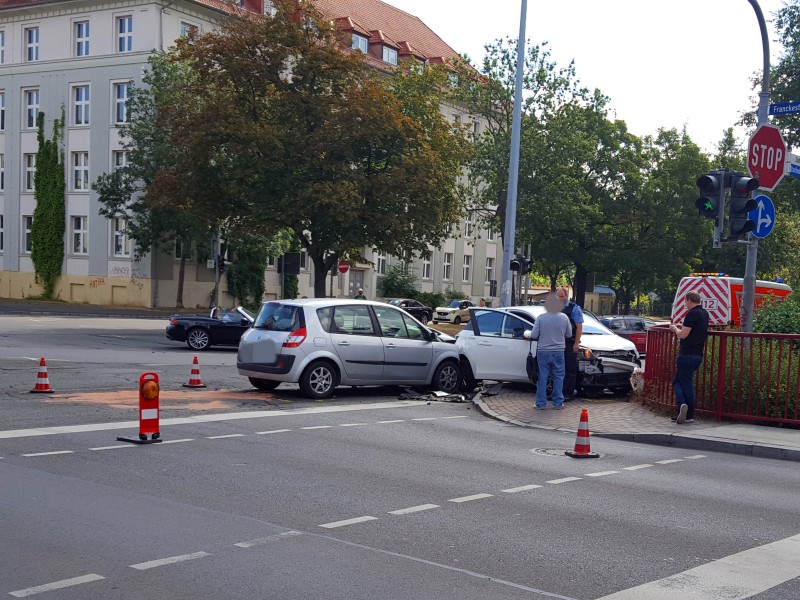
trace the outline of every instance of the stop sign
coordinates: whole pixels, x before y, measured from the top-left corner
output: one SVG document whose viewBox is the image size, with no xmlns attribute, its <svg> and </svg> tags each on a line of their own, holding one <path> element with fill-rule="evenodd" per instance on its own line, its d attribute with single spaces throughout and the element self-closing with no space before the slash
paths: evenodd
<svg viewBox="0 0 800 600">
<path fill-rule="evenodd" d="M 338 269 L 340 273 L 347 273 L 349 269 L 349 262 L 345 260 L 340 260 L 338 264 Z"/>
<path fill-rule="evenodd" d="M 772 125 L 762 124 L 749 141 L 747 167 L 751 176 L 758 178 L 760 188 L 770 191 L 776 187 L 784 175 L 786 155 L 786 145 L 778 128 Z"/>
</svg>

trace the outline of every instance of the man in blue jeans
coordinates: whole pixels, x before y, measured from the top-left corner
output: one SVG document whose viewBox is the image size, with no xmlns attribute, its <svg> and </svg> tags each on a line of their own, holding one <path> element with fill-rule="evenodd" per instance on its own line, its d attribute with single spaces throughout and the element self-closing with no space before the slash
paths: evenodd
<svg viewBox="0 0 800 600">
<path fill-rule="evenodd" d="M 546 312 L 536 318 L 532 330 L 525 332 L 524 337 L 538 340 L 536 356 L 538 365 L 538 377 L 535 409 L 542 410 L 546 409 L 548 376 L 553 378 L 552 399 L 554 409 L 563 409 L 564 396 L 562 388 L 565 374 L 564 355 L 566 341 L 572 334 L 572 329 L 569 318 L 562 312 L 563 304 L 555 294 L 551 294 L 545 304 Z"/>
<path fill-rule="evenodd" d="M 695 389 L 693 380 L 695 371 L 700 367 L 703 359 L 709 321 L 709 313 L 702 307 L 700 295 L 694 291 L 689 291 L 684 300 L 689 311 L 681 324 L 671 324 L 670 329 L 680 341 L 680 345 L 673 385 L 675 391 L 678 413 L 671 419 L 678 424 L 693 422 L 695 406 Z"/>
</svg>

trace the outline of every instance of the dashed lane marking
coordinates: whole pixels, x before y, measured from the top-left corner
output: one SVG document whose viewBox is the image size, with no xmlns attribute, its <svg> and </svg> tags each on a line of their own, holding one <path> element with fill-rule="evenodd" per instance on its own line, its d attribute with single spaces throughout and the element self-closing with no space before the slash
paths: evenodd
<svg viewBox="0 0 800 600">
<path fill-rule="evenodd" d="M 290 429 L 278 429 L 276 430 L 271 430 L 259 432 L 256 432 L 256 435 L 266 435 L 270 434 L 279 433 L 289 432 L 292 430 Z"/>
<path fill-rule="evenodd" d="M 46 584 L 21 590 L 10 592 L 9 595 L 19 598 L 22 598 L 42 593 L 88 583 L 94 581 L 105 579 L 103 576 L 95 574 L 89 574 L 83 576 L 67 579 Z"/>
<path fill-rule="evenodd" d="M 481 499 L 493 497 L 493 494 L 480 493 L 472 495 L 456 498 L 448 500 L 450 502 L 457 503 L 461 503 Z"/>
<path fill-rule="evenodd" d="M 374 520 L 377 520 L 377 517 L 369 516 L 360 517 L 344 520 L 319 525 L 319 527 L 330 529 L 351 525 Z"/>
<path fill-rule="evenodd" d="M 48 452 L 32 453 L 22 454 L 22 456 L 27 457 L 32 457 L 47 456 L 56 455 L 71 454 L 75 451 L 67 450 L 63 450 L 61 451 L 52 451 Z"/>
<path fill-rule="evenodd" d="M 441 417 L 441 419 L 452 419 L 469 418 L 469 416 L 467 415 L 460 415 L 456 416 L 453 416 Z"/>
<path fill-rule="evenodd" d="M 405 420 L 403 419 L 399 419 L 395 420 L 390 420 L 382 421 L 378 421 L 377 424 L 385 424 L 398 423 L 405 422 Z"/>
<path fill-rule="evenodd" d="M 146 570 L 166 565 L 212 556 L 212 554 L 202 551 L 189 554 L 181 555 L 130 565 L 128 567 L 139 570 Z"/>
<path fill-rule="evenodd" d="M 295 536 L 301 536 L 302 532 L 292 530 L 269 536 L 232 544 L 235 546 L 242 548 L 249 548 L 265 544 Z"/>
<path fill-rule="evenodd" d="M 349 427 L 362 426 L 367 425 L 367 423 L 345 423 L 338 425 L 341 427 Z"/>
<path fill-rule="evenodd" d="M 120 444 L 122 445 L 117 445 L 98 447 L 89 448 L 89 450 L 96 451 L 127 448 L 133 448 L 137 446 L 130 444 Z"/>
<path fill-rule="evenodd" d="M 425 418 L 413 418 L 410 420 L 415 421 L 424 421 L 435 420 L 439 418 L 437 417 L 429 417 Z"/>
<path fill-rule="evenodd" d="M 708 457 L 706 455 L 698 454 L 699 455 L 694 455 L 685 457 L 686 459 L 691 460 L 699 459 Z"/>
<path fill-rule="evenodd" d="M 419 512 L 436 508 L 440 508 L 440 505 L 434 504 L 425 504 L 397 510 L 393 511 L 389 511 L 389 514 L 398 515 L 404 515 Z"/>
<path fill-rule="evenodd" d="M 330 428 L 333 426 L 329 425 L 320 425 L 318 426 L 312 426 L 302 427 L 299 429 L 304 430 L 313 430 Z"/>
<path fill-rule="evenodd" d="M 581 480 L 583 478 L 579 477 L 568 477 L 564 478 L 547 481 L 546 483 L 551 484 L 560 484 L 575 481 Z"/>
<path fill-rule="evenodd" d="M 195 440 L 191 438 L 184 438 L 186 439 L 166 440 L 162 440 L 163 445 L 164 444 L 173 444 L 177 443 L 190 442 Z"/>
<path fill-rule="evenodd" d="M 623 470 L 628 470 L 632 471 L 647 468 L 649 468 L 655 466 L 651 464 L 638 464 L 640 465 L 636 465 L 628 467 L 624 467 Z"/>
<path fill-rule="evenodd" d="M 534 484 L 526 485 L 514 488 L 504 489 L 500 491 L 507 493 L 516 493 L 532 489 L 541 488 L 541 485 Z"/>
<path fill-rule="evenodd" d="M 669 460 L 656 461 L 655 460 L 656 464 L 660 464 L 664 465 L 669 464 L 681 462 L 684 460 L 682 459 L 667 459 Z"/>
<path fill-rule="evenodd" d="M 238 433 L 236 434 L 231 434 L 212 436 L 207 436 L 206 440 L 207 439 L 218 439 L 245 437 L 245 434 Z"/>
<path fill-rule="evenodd" d="M 585 474 L 586 477 L 600 477 L 619 473 L 619 471 L 610 470 L 610 471 L 597 472 Z"/>
</svg>

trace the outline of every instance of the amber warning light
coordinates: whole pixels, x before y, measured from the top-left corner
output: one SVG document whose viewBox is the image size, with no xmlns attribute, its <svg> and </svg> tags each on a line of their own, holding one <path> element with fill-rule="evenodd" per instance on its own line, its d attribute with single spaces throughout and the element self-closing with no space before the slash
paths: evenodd
<svg viewBox="0 0 800 600">
<path fill-rule="evenodd" d="M 141 374 L 139 382 L 139 432 L 138 439 L 118 437 L 117 440 L 140 444 L 158 443 L 162 441 L 160 437 L 160 417 L 159 396 L 160 390 L 159 379 L 156 373 L 149 372 Z"/>
</svg>

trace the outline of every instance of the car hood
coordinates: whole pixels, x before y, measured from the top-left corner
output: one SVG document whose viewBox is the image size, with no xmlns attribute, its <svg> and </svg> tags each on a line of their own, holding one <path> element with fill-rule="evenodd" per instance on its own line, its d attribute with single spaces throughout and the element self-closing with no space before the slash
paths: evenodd
<svg viewBox="0 0 800 600">
<path fill-rule="evenodd" d="M 635 344 L 629 340 L 616 335 L 582 334 L 580 342 L 581 346 L 594 351 L 617 351 L 621 350 L 628 351 L 635 351 Z"/>
<path fill-rule="evenodd" d="M 436 307 L 435 311 L 438 312 L 455 312 L 459 310 L 458 308 L 446 307 Z"/>
</svg>

